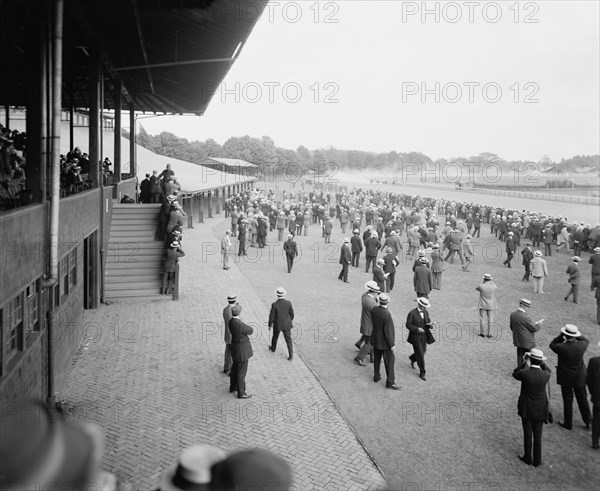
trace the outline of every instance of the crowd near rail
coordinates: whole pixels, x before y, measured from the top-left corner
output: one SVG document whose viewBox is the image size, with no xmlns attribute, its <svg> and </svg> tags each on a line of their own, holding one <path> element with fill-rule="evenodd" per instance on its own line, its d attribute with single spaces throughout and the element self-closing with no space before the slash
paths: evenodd
<svg viewBox="0 0 600 491">
<path fill-rule="evenodd" d="M 502 266 L 509 268 L 519 248 L 524 268 L 523 282 L 534 278 L 534 294 L 543 295 L 543 278 L 548 275 L 553 255 L 564 253 L 573 254 L 567 270 L 570 288 L 563 299 L 578 303 L 582 261 L 591 264 L 591 289 L 595 291 L 597 320 L 600 325 L 600 225 L 537 211 L 519 210 L 437 198 L 342 186 L 317 186 L 306 192 L 303 182 L 299 191 L 278 193 L 254 187 L 225 199 L 225 217 L 229 226 L 221 241 L 222 269 L 229 270 L 229 255 L 245 256 L 248 247 L 264 248 L 269 236 L 281 244 L 287 258 L 287 272 L 291 275 L 298 252 L 294 238 L 315 234 L 328 244 L 334 225 L 345 235 L 340 253 L 338 280 L 347 282 L 349 268 L 360 270 L 363 258 L 368 279 L 360 303 L 360 338 L 356 343 L 357 355 L 349 362 L 364 367 L 373 361 L 374 381 L 379 383 L 383 361 L 386 389 L 399 390 L 394 374 L 395 328 L 388 306 L 395 283 L 395 272 L 403 255 L 413 261 L 413 284 L 418 306 L 408 313 L 405 325 L 413 351 L 409 361 L 422 381 L 426 381 L 425 359 L 427 346 L 434 342 L 435 321 L 430 318 L 430 291 L 442 288 L 443 265 L 459 261 L 466 272 L 474 258 L 472 240 L 479 237 L 484 227 L 502 244 L 507 256 Z M 114 489 L 117 477 L 100 469 L 101 431 L 88 425 L 82 428 L 56 417 L 44 404 L 32 403 L 24 417 L 5 418 L 2 422 L 7 431 L 0 444 L 4 479 L 16 485 L 28 484 L 36 474 L 31 467 L 31 461 L 49 472 L 42 482 L 75 483 L 74 489 L 84 489 L 92 481 L 101 489 Z M 291 465 L 272 452 L 256 449 L 226 454 L 221 448 L 205 445 L 192 445 L 184 449 L 177 463 L 163 472 L 156 489 L 263 489 L 288 490 L 293 480 Z M 531 300 L 521 297 L 509 320 L 518 359 L 512 376 L 522 384 L 517 408 L 523 423 L 523 464 L 542 466 L 542 424 L 553 421 L 547 393 L 551 373 L 542 350 L 534 342 L 542 321 L 532 322 L 528 315 Z M 585 427 L 591 430 L 592 448 L 597 449 L 600 432 L 600 357 L 591 358 L 587 368 L 582 358 L 590 342 L 575 325 L 566 324 L 549 346 L 558 356 L 558 378 L 565 412 L 560 426 L 573 428 L 573 399 L 575 395 Z M 161 203 L 155 239 L 165 243 L 163 294 L 173 290 L 173 268 L 184 254 L 181 246 L 184 213 L 177 199 L 181 188 L 169 166 L 160 174 L 147 175 L 140 189 L 142 203 Z M 223 316 L 225 323 L 225 359 L 223 370 L 230 375 L 229 391 L 247 399 L 245 377 L 252 352 L 248 336 L 253 329 L 242 321 L 243 312 L 234 292 L 229 292 Z M 293 326 L 294 311 L 284 289 L 279 287 L 269 317 L 269 329 L 273 328 L 272 352 L 280 332 L 284 333 L 291 361 L 293 354 L 289 331 Z M 493 337 L 490 330 L 496 303 L 492 273 L 485 273 L 479 286 L 480 337 Z M 61 462 L 51 462 L 57 438 L 64 451 Z M 27 434 L 39 434 L 43 444 L 31 446 Z M 593 410 L 589 409 L 586 386 L 592 396 Z"/>
<path fill-rule="evenodd" d="M 26 134 L 15 130 L 11 130 L 0 125 L 0 210 L 10 209 L 29 204 L 32 198 L 31 193 L 27 191 L 26 168 L 26 145 L 27 141 Z"/>
</svg>

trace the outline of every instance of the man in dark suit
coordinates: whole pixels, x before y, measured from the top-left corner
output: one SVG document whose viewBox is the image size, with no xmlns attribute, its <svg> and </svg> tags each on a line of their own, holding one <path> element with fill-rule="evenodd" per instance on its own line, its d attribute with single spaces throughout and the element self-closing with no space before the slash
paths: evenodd
<svg viewBox="0 0 600 491">
<path fill-rule="evenodd" d="M 392 247 L 387 246 L 386 250 L 386 254 L 383 258 L 384 262 L 383 271 L 389 275 L 386 279 L 386 291 L 390 292 L 393 290 L 395 282 L 396 267 L 398 266 L 400 262 L 398 257 L 394 253 Z"/>
<path fill-rule="evenodd" d="M 596 247 L 594 250 L 594 254 L 591 255 L 588 262 L 590 264 L 592 264 L 591 275 L 591 292 L 596 288 L 595 286 L 597 281 L 600 281 L 600 247 Z"/>
<path fill-rule="evenodd" d="M 277 342 L 280 332 L 283 333 L 288 350 L 289 355 L 288 360 L 293 360 L 293 345 L 290 331 L 293 327 L 294 311 L 291 302 L 284 298 L 287 292 L 283 287 L 278 287 L 275 293 L 279 299 L 272 304 L 269 316 L 268 325 L 269 330 L 273 329 L 272 341 L 269 348 L 272 352 L 276 351 Z"/>
<path fill-rule="evenodd" d="M 425 356 L 427 341 L 427 331 L 430 331 L 433 325 L 431 321 L 427 310 L 431 307 L 428 299 L 420 296 L 417 300 L 417 307 L 409 312 L 407 317 L 406 328 L 410 331 L 407 340 L 413 347 L 413 353 L 409 358 L 413 369 L 416 361 L 420 372 L 419 377 L 426 382 Z"/>
<path fill-rule="evenodd" d="M 242 308 L 238 303 L 231 308 L 232 317 L 229 323 L 229 329 L 231 333 L 231 354 L 233 361 L 230 377 L 230 392 L 237 391 L 237 397 L 241 399 L 251 398 L 253 396 L 246 393 L 246 386 L 245 379 L 248 367 L 248 361 L 253 355 L 251 344 L 248 336 L 253 334 L 253 329 L 239 319 Z"/>
<path fill-rule="evenodd" d="M 533 258 L 533 252 L 531 249 L 531 243 L 527 242 L 525 248 L 521 251 L 522 259 L 522 263 L 525 268 L 525 272 L 522 281 L 529 281 L 531 273 L 531 269 L 530 265 Z"/>
<path fill-rule="evenodd" d="M 415 291 L 418 297 L 424 297 L 428 298 L 429 293 L 431 292 L 432 286 L 432 273 L 431 269 L 427 265 L 427 258 L 423 257 L 420 260 L 420 265 L 415 268 L 413 282 Z"/>
<path fill-rule="evenodd" d="M 514 234 L 512 231 L 507 233 L 508 236 L 506 240 L 506 247 L 507 257 L 505 261 L 502 263 L 505 265 L 509 268 L 511 268 L 511 262 L 514 256 L 515 248 L 515 244 L 513 238 Z"/>
<path fill-rule="evenodd" d="M 371 315 L 373 326 L 371 337 L 371 342 L 374 352 L 374 381 L 377 382 L 381 379 L 380 372 L 381 359 L 383 358 L 387 381 L 386 382 L 386 388 L 397 390 L 401 388 L 395 384 L 395 374 L 394 369 L 395 357 L 394 353 L 395 349 L 395 332 L 393 320 L 391 314 L 388 309 L 389 297 L 386 293 L 379 294 L 379 306 L 374 307 L 371 311 Z"/>
<path fill-rule="evenodd" d="M 294 259 L 298 254 L 297 246 L 293 239 L 293 235 L 288 233 L 288 241 L 284 242 L 283 249 L 285 252 L 286 256 L 288 273 L 291 273 L 292 267 L 293 267 Z"/>
<path fill-rule="evenodd" d="M 342 265 L 342 269 L 338 277 L 338 279 L 348 283 L 348 270 L 351 263 L 352 257 L 349 245 L 350 241 L 348 238 L 344 238 L 340 253 L 340 258 L 338 263 Z"/>
<path fill-rule="evenodd" d="M 519 307 L 517 311 L 512 312 L 510 316 L 510 328 L 513 334 L 513 343 L 517 350 L 517 366 L 521 365 L 523 361 L 523 355 L 536 346 L 535 341 L 535 332 L 539 331 L 543 319 L 535 323 L 533 323 L 527 314 L 527 309 L 531 308 L 531 303 L 528 299 L 522 298 L 519 303 Z"/>
<path fill-rule="evenodd" d="M 229 322 L 232 317 L 231 309 L 237 302 L 237 297 L 234 295 L 229 295 L 227 301 L 228 299 L 228 305 L 223 309 L 224 329 L 224 341 L 226 345 L 224 357 L 224 364 L 223 373 L 230 373 L 233 361 L 231 355 L 231 333 L 229 329 Z"/>
<path fill-rule="evenodd" d="M 366 291 L 361 298 L 361 313 L 360 328 L 361 338 L 354 345 L 360 350 L 358 354 L 354 359 L 355 363 L 361 366 L 366 366 L 364 360 L 368 353 L 372 362 L 373 360 L 373 350 L 370 339 L 371 339 L 373 325 L 371 313 L 372 309 L 378 305 L 378 295 L 380 290 L 376 282 L 370 281 L 365 284 Z"/>
<path fill-rule="evenodd" d="M 566 273 L 569 277 L 570 290 L 564 298 L 567 302 L 569 297 L 572 293 L 573 297 L 573 303 L 578 304 L 578 293 L 580 281 L 580 269 L 578 265 L 580 258 L 579 256 L 573 256 L 572 260 L 573 262 L 567 267 Z"/>
<path fill-rule="evenodd" d="M 592 430 L 592 448 L 599 449 L 600 425 L 600 356 L 589 358 L 586 381 L 593 405 Z M 597 344 L 600 348 L 600 343 Z"/>
<path fill-rule="evenodd" d="M 524 440 L 524 455 L 518 458 L 528 465 L 538 466 L 542 464 L 542 432 L 544 421 L 548 420 L 549 410 L 549 402 L 547 397 L 546 388 L 551 375 L 551 370 L 544 362 L 545 358 L 541 350 L 533 348 L 530 352 L 526 353 L 522 364 L 514 370 L 513 377 L 521 382 L 521 389 L 518 401 L 518 413 L 522 420 Z M 533 444 L 533 460 L 532 457 L 532 442 Z"/>
<path fill-rule="evenodd" d="M 351 249 L 352 255 L 351 264 L 355 267 L 359 267 L 359 263 L 360 253 L 362 252 L 363 248 L 359 235 L 359 230 L 358 228 L 353 231 L 353 237 L 350 239 L 351 243 Z"/>
<path fill-rule="evenodd" d="M 377 256 L 378 252 L 381 247 L 377 232 L 371 232 L 370 237 L 365 241 L 366 263 L 366 267 L 365 272 L 368 273 L 370 265 L 373 263 L 373 269 L 375 269 Z"/>
<path fill-rule="evenodd" d="M 583 357 L 589 342 L 581 333 L 577 327 L 571 324 L 566 324 L 561 330 L 561 334 L 550 343 L 550 348 L 558 355 L 557 376 L 557 382 L 561 387 L 564 410 L 564 421 L 559 425 L 571 431 L 573 416 L 573 393 L 575 395 L 584 424 L 589 428 L 591 421 L 591 416 L 586 393 L 586 368 Z"/>
<path fill-rule="evenodd" d="M 379 287 L 381 292 L 385 292 L 385 284 L 388 274 L 383 271 L 383 267 L 386 262 L 381 258 L 376 260 L 376 262 L 373 267 L 372 274 L 373 272 L 373 281 L 375 281 Z"/>
</svg>

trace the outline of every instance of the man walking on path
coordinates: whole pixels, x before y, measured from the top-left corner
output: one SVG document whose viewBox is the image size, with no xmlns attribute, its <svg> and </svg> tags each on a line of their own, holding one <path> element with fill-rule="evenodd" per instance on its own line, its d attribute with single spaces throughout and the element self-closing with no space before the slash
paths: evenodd
<svg viewBox="0 0 600 491">
<path fill-rule="evenodd" d="M 525 248 L 521 251 L 522 259 L 522 263 L 525 268 L 525 272 L 522 281 L 529 281 L 531 273 L 531 260 L 533 259 L 534 255 L 531 249 L 531 243 L 527 242 Z"/>
<path fill-rule="evenodd" d="M 395 384 L 395 373 L 394 369 L 395 359 L 395 333 L 393 320 L 391 314 L 388 309 L 389 296 L 383 292 L 379 297 L 379 306 L 373 308 L 371 312 L 373 324 L 373 329 L 371 337 L 374 353 L 374 381 L 377 382 L 381 379 L 380 372 L 381 359 L 383 358 L 386 375 L 386 388 L 399 391 L 400 387 Z"/>
<path fill-rule="evenodd" d="M 591 396 L 592 404 L 593 402 L 592 417 L 592 448 L 596 450 L 600 448 L 599 444 L 600 432 L 600 355 L 589 359 L 587 371 L 586 383 Z M 597 344 L 600 348 L 600 343 Z"/>
<path fill-rule="evenodd" d="M 352 256 L 351 260 L 354 267 L 359 267 L 359 262 L 360 254 L 363 250 L 363 246 L 359 234 L 360 233 L 359 229 L 355 229 L 352 236 L 351 241 L 351 248 Z"/>
<path fill-rule="evenodd" d="M 378 297 L 380 290 L 376 282 L 370 281 L 365 284 L 366 291 L 361 298 L 361 313 L 360 328 L 361 338 L 354 344 L 360 351 L 354 359 L 355 363 L 361 366 L 367 366 L 364 362 L 365 357 L 369 354 L 373 360 L 373 351 L 371 343 L 371 338 L 373 326 L 371 313 L 373 308 L 378 306 Z"/>
<path fill-rule="evenodd" d="M 587 399 L 586 386 L 587 372 L 583 357 L 589 343 L 576 326 L 571 324 L 566 324 L 561 330 L 561 334 L 550 343 L 550 348 L 558 355 L 557 376 L 557 382 L 561 387 L 564 410 L 564 421 L 558 424 L 568 430 L 572 430 L 573 410 L 573 395 L 575 395 L 581 415 L 586 428 L 590 429 L 591 415 Z"/>
<path fill-rule="evenodd" d="M 521 389 L 518 401 L 518 413 L 522 420 L 524 440 L 524 454 L 518 458 L 526 464 L 536 467 L 542 464 L 542 433 L 544 422 L 548 419 L 549 409 L 549 403 L 546 390 L 551 374 L 551 370 L 544 362 L 547 358 L 543 356 L 543 351 L 533 348 L 530 353 L 526 353 L 523 363 L 513 371 L 513 377 L 521 382 Z"/>
<path fill-rule="evenodd" d="M 534 293 L 538 293 L 543 294 L 544 278 L 548 276 L 548 270 L 546 262 L 542 257 L 542 252 L 539 250 L 535 250 L 533 258 L 530 265 L 534 284 Z"/>
<path fill-rule="evenodd" d="M 294 240 L 292 234 L 288 234 L 288 241 L 284 242 L 283 249 L 285 251 L 287 264 L 288 273 L 291 273 L 295 258 L 298 254 L 297 246 Z"/>
<path fill-rule="evenodd" d="M 592 264 L 591 275 L 591 290 L 593 291 L 595 288 L 596 280 L 600 281 L 600 247 L 596 247 L 594 250 L 594 254 L 591 255 L 588 262 Z"/>
<path fill-rule="evenodd" d="M 283 333 L 288 350 L 288 360 L 293 360 L 293 345 L 291 335 L 291 330 L 293 327 L 294 311 L 291 302 L 284 298 L 287 292 L 283 287 L 279 287 L 275 292 L 278 298 L 272 305 L 269 316 L 268 325 L 269 330 L 273 329 L 273 334 L 271 344 L 269 348 L 272 352 L 276 352 L 277 342 L 281 331 Z"/>
<path fill-rule="evenodd" d="M 229 322 L 229 327 L 231 334 L 231 354 L 233 361 L 230 377 L 230 392 L 237 392 L 238 399 L 247 399 L 253 396 L 246 393 L 246 385 L 245 380 L 248 368 L 248 361 L 253 355 L 251 344 L 248 336 L 253 334 L 253 329 L 238 318 L 243 308 L 238 303 L 231 308 L 232 318 Z"/>
<path fill-rule="evenodd" d="M 483 283 L 477 286 L 476 289 L 480 293 L 479 297 L 478 306 L 480 318 L 480 331 L 479 336 L 482 337 L 492 338 L 493 337 L 490 333 L 494 318 L 494 310 L 498 309 L 495 295 L 497 288 L 498 288 L 492 280 L 492 276 L 486 273 L 483 277 Z"/>
<path fill-rule="evenodd" d="M 413 347 L 413 352 L 410 356 L 411 367 L 413 368 L 416 361 L 420 372 L 419 377 L 426 382 L 425 355 L 428 338 L 431 334 L 429 332 L 433 325 L 430 319 L 428 312 L 430 305 L 429 300 L 423 297 L 417 298 L 417 307 L 409 312 L 407 317 L 406 328 L 410 331 L 407 340 Z"/>
<path fill-rule="evenodd" d="M 527 309 L 531 308 L 531 303 L 528 299 L 522 298 L 519 303 L 519 308 L 510 314 L 510 328 L 513 334 L 513 343 L 517 350 L 517 367 L 523 363 L 523 355 L 536 346 L 535 341 L 535 332 L 539 331 L 543 319 L 533 323 L 527 314 Z"/>
<path fill-rule="evenodd" d="M 221 250 L 223 266 L 223 270 L 227 270 L 231 268 L 228 265 L 229 261 L 229 257 L 232 244 L 231 239 L 231 233 L 232 233 L 230 229 L 228 229 L 223 237 L 221 241 Z"/>
<path fill-rule="evenodd" d="M 580 281 L 580 269 L 578 265 L 580 258 L 579 256 L 573 256 L 572 260 L 573 262 L 567 267 L 566 273 L 569 277 L 570 290 L 564 298 L 567 302 L 569 297 L 572 293 L 573 297 L 573 303 L 578 304 L 578 293 Z"/>
<path fill-rule="evenodd" d="M 338 263 L 342 265 L 342 269 L 338 277 L 339 280 L 343 280 L 345 283 L 349 283 L 348 278 L 348 270 L 351 263 L 351 253 L 349 245 L 350 241 L 348 238 L 344 238 L 340 253 L 340 258 Z"/>
<path fill-rule="evenodd" d="M 439 243 L 434 243 L 432 247 L 431 257 L 432 263 L 431 268 L 433 277 L 432 288 L 434 289 L 441 290 L 441 285 L 442 273 L 444 270 L 444 260 L 442 252 L 439 249 Z"/>
<path fill-rule="evenodd" d="M 224 329 L 224 341 L 226 345 L 225 349 L 224 358 L 224 364 L 223 373 L 230 373 L 233 361 L 231 355 L 231 333 L 229 329 L 229 322 L 232 317 L 232 310 L 233 306 L 237 304 L 237 297 L 234 295 L 228 295 L 228 305 L 223 309 Z"/>
</svg>

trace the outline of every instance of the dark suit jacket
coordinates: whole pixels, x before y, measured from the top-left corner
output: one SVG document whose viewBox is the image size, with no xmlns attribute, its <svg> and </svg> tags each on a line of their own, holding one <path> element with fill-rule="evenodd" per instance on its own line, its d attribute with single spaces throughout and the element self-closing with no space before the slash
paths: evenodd
<svg viewBox="0 0 600 491">
<path fill-rule="evenodd" d="M 422 265 L 415 268 L 413 281 L 414 285 L 415 291 L 419 293 L 429 294 L 432 288 L 432 274 L 431 270 L 426 266 Z"/>
<path fill-rule="evenodd" d="M 379 266 L 377 265 L 372 269 L 373 273 L 373 281 L 375 281 L 382 292 L 385 291 L 385 278 L 383 269 Z"/>
<path fill-rule="evenodd" d="M 347 244 L 343 244 L 341 248 L 339 263 L 340 264 L 350 264 L 352 257 L 350 249 Z"/>
<path fill-rule="evenodd" d="M 543 362 L 540 368 L 529 368 L 523 363 L 520 367 L 516 368 L 513 373 L 513 377 L 521 382 L 521 389 L 518 401 L 518 415 L 525 419 L 544 420 L 548 418 L 549 405 L 546 391 L 546 387 L 551 375 L 551 370 Z"/>
<path fill-rule="evenodd" d="M 298 255 L 297 246 L 293 239 L 289 239 L 285 242 L 284 243 L 283 248 L 287 256 L 295 257 Z"/>
<path fill-rule="evenodd" d="M 587 370 L 587 384 L 591 397 L 592 402 L 595 404 L 600 404 L 600 356 L 595 357 L 589 359 Z"/>
<path fill-rule="evenodd" d="M 518 310 L 510 314 L 510 328 L 513 333 L 513 342 L 514 346 L 526 349 L 530 349 L 535 347 L 535 338 L 534 333 L 540 329 L 541 325 L 539 324 L 534 324 L 526 313 L 520 310 Z"/>
<path fill-rule="evenodd" d="M 533 258 L 533 252 L 527 247 L 525 247 L 521 252 L 523 260 L 522 259 L 522 264 L 525 265 L 529 265 L 531 261 Z"/>
<path fill-rule="evenodd" d="M 359 237 L 355 235 L 350 239 L 351 241 L 351 251 L 355 253 L 357 252 L 361 252 L 363 249 L 363 247 Z"/>
<path fill-rule="evenodd" d="M 567 274 L 569 274 L 569 283 L 573 285 L 579 285 L 580 283 L 580 269 L 575 263 L 571 263 L 568 267 L 566 271 Z"/>
<path fill-rule="evenodd" d="M 281 298 L 272 304 L 268 323 L 269 327 L 275 327 L 282 331 L 286 331 L 293 328 L 294 311 L 291 302 L 285 299 Z"/>
<path fill-rule="evenodd" d="M 421 341 L 421 337 L 427 336 L 425 332 L 419 333 L 418 330 L 419 327 L 425 330 L 425 331 L 430 330 L 430 326 L 426 324 L 430 322 L 428 311 L 424 310 L 424 316 L 422 319 L 418 308 L 415 308 L 408 313 L 406 324 L 406 328 L 410 331 L 407 340 L 410 344 Z"/>
<path fill-rule="evenodd" d="M 509 253 L 514 253 L 515 251 L 515 246 L 514 241 L 512 238 L 508 238 L 506 241 L 506 252 Z"/>
<path fill-rule="evenodd" d="M 369 256 L 376 257 L 379 249 L 381 248 L 381 244 L 379 240 L 379 239 L 372 237 L 368 238 L 366 242 L 365 241 L 366 256 Z"/>
<path fill-rule="evenodd" d="M 253 329 L 238 318 L 232 318 L 229 322 L 229 329 L 231 333 L 232 340 L 231 341 L 231 355 L 234 362 L 241 362 L 246 361 L 253 356 L 253 353 L 250 341 L 248 335 L 253 334 Z"/>
<path fill-rule="evenodd" d="M 232 316 L 231 309 L 234 304 L 229 304 L 223 309 L 224 329 L 224 340 L 226 344 L 231 344 L 231 333 L 229 329 L 229 322 L 232 318 Z"/>
<path fill-rule="evenodd" d="M 395 330 L 393 320 L 391 314 L 388 309 L 382 306 L 377 306 L 372 308 L 371 315 L 373 326 L 371 337 L 371 344 L 375 349 L 388 350 L 395 346 Z"/>
<path fill-rule="evenodd" d="M 178 258 L 185 256 L 184 250 L 178 249 L 174 249 L 168 248 L 165 253 L 165 259 L 163 273 L 171 272 L 175 272 L 175 267 L 178 261 Z"/>
<path fill-rule="evenodd" d="M 580 387 L 585 386 L 587 373 L 585 364 L 583 358 L 585 352 L 590 342 L 585 337 L 581 336 L 570 342 L 563 342 L 563 333 L 556 337 L 550 344 L 550 348 L 558 355 L 557 378 L 557 384 L 562 385 L 576 387 Z"/>
</svg>

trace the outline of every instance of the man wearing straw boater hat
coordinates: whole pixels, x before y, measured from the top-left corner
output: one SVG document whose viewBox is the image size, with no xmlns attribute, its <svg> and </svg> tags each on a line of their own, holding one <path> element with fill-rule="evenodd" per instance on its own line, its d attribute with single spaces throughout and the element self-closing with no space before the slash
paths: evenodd
<svg viewBox="0 0 600 491">
<path fill-rule="evenodd" d="M 394 368 L 395 362 L 395 332 L 393 320 L 391 314 L 388 309 L 389 297 L 386 293 L 379 294 L 379 306 L 373 308 L 371 312 L 373 327 L 371 338 L 374 354 L 374 381 L 377 382 L 381 379 L 380 372 L 380 367 L 381 359 L 383 358 L 386 375 L 386 388 L 399 391 L 400 387 L 395 384 L 395 372 Z"/>
<path fill-rule="evenodd" d="M 253 396 L 246 393 L 246 386 L 245 379 L 248 368 L 248 361 L 253 355 L 251 344 L 248 336 L 253 334 L 253 329 L 238 318 L 243 308 L 238 303 L 231 308 L 232 318 L 229 322 L 229 329 L 231 333 L 231 354 L 233 362 L 230 375 L 230 392 L 238 391 L 237 397 L 241 399 L 251 398 Z"/>
<path fill-rule="evenodd" d="M 428 332 L 432 328 L 433 324 L 430 319 L 428 312 L 430 307 L 430 303 L 428 299 L 420 296 L 417 300 L 417 307 L 409 312 L 407 317 L 406 328 L 410 331 L 407 340 L 413 347 L 413 353 L 409 358 L 413 369 L 416 361 L 419 368 L 420 373 L 419 375 L 422 380 L 426 381 L 425 357 L 426 347 L 428 343 Z"/>
<path fill-rule="evenodd" d="M 587 378 L 586 383 L 590 393 L 593 405 L 592 428 L 592 448 L 596 450 L 600 448 L 599 444 L 600 432 L 600 355 L 589 359 L 587 371 Z M 600 341 L 598 344 L 600 348 Z"/>
<path fill-rule="evenodd" d="M 277 296 L 277 300 L 272 304 L 269 316 L 268 325 L 269 330 L 273 329 L 273 334 L 271 344 L 269 348 L 272 352 L 276 352 L 277 342 L 281 331 L 283 333 L 288 350 L 288 360 L 293 360 L 293 345 L 291 335 L 291 330 L 293 327 L 294 312 L 293 307 L 290 301 L 284 298 L 287 292 L 283 287 L 279 287 L 275 292 Z"/>
<path fill-rule="evenodd" d="M 495 293 L 498 288 L 492 280 L 492 275 L 487 273 L 483 275 L 483 283 L 479 284 L 475 289 L 479 292 L 478 306 L 480 318 L 480 331 L 479 336 L 482 337 L 492 338 L 493 337 L 490 333 L 494 318 L 494 311 L 498 308 L 496 300 Z M 483 334 L 485 330 L 487 334 Z"/>
<path fill-rule="evenodd" d="M 222 313 L 224 321 L 224 341 L 226 345 L 224 356 L 224 364 L 223 373 L 230 373 L 233 361 L 231 355 L 231 333 L 229 329 L 229 322 L 232 318 L 232 314 L 231 310 L 233 306 L 237 303 L 237 297 L 234 295 L 229 295 L 227 299 L 229 304 L 224 308 Z"/>
<path fill-rule="evenodd" d="M 557 382 L 561 387 L 564 409 L 564 421 L 559 425 L 571 431 L 573 416 L 573 393 L 577 401 L 579 409 L 586 428 L 590 427 L 591 419 L 586 390 L 586 368 L 583 358 L 590 341 L 582 335 L 576 325 L 566 324 L 561 330 L 561 334 L 550 343 L 550 348 L 558 355 L 557 376 Z"/>
<path fill-rule="evenodd" d="M 519 308 L 510 314 L 510 328 L 513 334 L 513 343 L 517 350 L 517 366 L 520 366 L 523 361 L 523 355 L 530 350 L 535 347 L 535 334 L 541 327 L 542 319 L 534 323 L 527 314 L 527 310 L 531 307 L 531 303 L 528 299 L 522 298 L 519 303 Z"/>
<path fill-rule="evenodd" d="M 544 362 L 546 358 L 541 350 L 534 348 L 529 352 L 525 353 L 523 363 L 513 371 L 513 377 L 521 382 L 521 389 L 518 401 L 518 413 L 522 420 L 524 443 L 524 454 L 518 458 L 526 464 L 536 467 L 542 464 L 542 435 L 543 425 L 549 416 L 549 403 L 546 390 L 551 374 L 551 370 Z M 532 454 L 532 442 L 533 444 L 533 457 Z"/>
<path fill-rule="evenodd" d="M 358 354 L 354 359 L 355 363 L 361 366 L 366 366 L 363 360 L 369 353 L 373 361 L 373 352 L 371 342 L 371 338 L 373 326 L 371 313 L 372 309 L 378 305 L 378 297 L 380 289 L 375 281 L 370 281 L 365 284 L 366 291 L 361 298 L 361 304 L 362 308 L 361 313 L 360 328 L 361 338 L 354 345 L 360 350 Z"/>
<path fill-rule="evenodd" d="M 568 281 L 570 285 L 570 290 L 564 298 L 567 302 L 569 297 L 572 293 L 573 297 L 573 303 L 578 304 L 578 293 L 580 281 L 580 269 L 578 265 L 580 258 L 579 256 L 573 256 L 572 260 L 573 262 L 567 267 L 566 273 L 569 277 Z"/>
<path fill-rule="evenodd" d="M 533 258 L 530 263 L 531 273 L 533 278 L 534 288 L 534 293 L 544 294 L 543 293 L 544 278 L 549 276 L 546 261 L 542 257 L 542 253 L 540 250 L 536 250 L 533 255 Z"/>
</svg>

